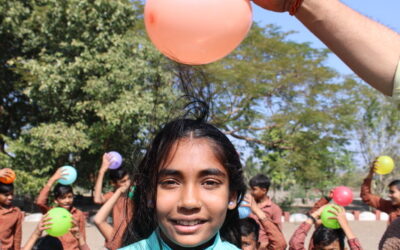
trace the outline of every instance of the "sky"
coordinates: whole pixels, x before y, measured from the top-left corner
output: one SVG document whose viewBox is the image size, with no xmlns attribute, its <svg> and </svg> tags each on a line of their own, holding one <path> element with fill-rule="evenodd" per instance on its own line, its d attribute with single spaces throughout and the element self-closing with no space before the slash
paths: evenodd
<svg viewBox="0 0 400 250">
<path fill-rule="evenodd" d="M 357 11 L 379 22 L 400 33 L 400 0 L 343 0 L 342 2 Z M 269 11 L 267 11 L 253 4 L 253 20 L 261 24 L 275 24 L 281 27 L 281 31 L 296 31 L 299 33 L 289 36 L 289 39 L 298 42 L 310 42 L 312 47 L 317 48 L 326 48 L 326 46 L 322 43 L 298 21 L 295 17 L 291 16 L 287 13 L 276 13 Z M 332 53 L 327 61 L 327 65 L 335 69 L 342 74 L 350 74 L 353 72 Z"/>
</svg>

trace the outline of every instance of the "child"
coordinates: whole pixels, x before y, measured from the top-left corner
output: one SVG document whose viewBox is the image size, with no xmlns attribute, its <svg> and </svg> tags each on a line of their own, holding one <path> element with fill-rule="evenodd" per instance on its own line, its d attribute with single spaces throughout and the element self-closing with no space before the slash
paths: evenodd
<svg viewBox="0 0 400 250">
<path fill-rule="evenodd" d="M 256 221 L 251 218 L 247 217 L 248 218 L 241 219 L 240 222 L 241 242 L 241 249 L 244 250 L 257 250 L 259 247 L 258 237 L 259 231 L 259 226 Z"/>
<path fill-rule="evenodd" d="M 86 219 L 83 212 L 73 206 L 74 196 L 72 187 L 69 185 L 58 184 L 53 188 L 54 202 L 56 206 L 64 208 L 70 211 L 79 229 L 79 231 L 84 240 L 86 240 L 85 225 Z M 40 208 L 42 213 L 45 214 L 52 208 L 48 206 L 48 198 L 50 190 L 54 183 L 61 178 L 67 174 L 63 172 L 62 168 L 59 168 L 55 173 L 48 181 L 47 183 L 41 191 L 36 201 L 36 205 Z M 62 243 L 64 249 L 72 250 L 76 250 L 80 249 L 80 245 L 78 240 L 70 232 L 60 237 L 58 237 Z"/>
<path fill-rule="evenodd" d="M 389 196 L 390 200 L 386 200 L 378 196 L 371 193 L 371 184 L 374 173 L 376 159 L 371 166 L 369 173 L 366 178 L 365 178 L 361 188 L 361 193 L 360 195 L 363 201 L 370 206 L 371 206 L 388 214 L 389 216 L 389 224 L 398 217 L 400 216 L 400 180 L 396 180 L 392 181 L 389 185 Z"/>
<path fill-rule="evenodd" d="M 126 195 L 126 193 L 130 187 L 130 182 L 128 179 L 128 182 L 125 182 L 124 185 L 120 186 L 107 201 L 101 208 L 97 213 L 95 217 L 94 218 L 94 222 L 99 230 L 106 239 L 106 240 L 110 242 L 111 237 L 113 237 L 114 233 L 114 229 L 111 225 L 107 223 L 107 218 L 109 215 L 111 211 L 115 209 L 115 204 L 120 200 L 121 196 Z M 125 226 L 121 232 L 121 238 L 120 240 L 122 241 L 122 232 L 124 232 L 126 228 L 127 224 Z M 122 242 L 120 242 L 118 247 L 120 246 Z M 129 212 L 132 213 L 132 211 Z M 129 221 L 126 222 L 129 223 Z"/>
<path fill-rule="evenodd" d="M 246 195 L 245 200 L 249 203 L 241 206 L 250 207 L 252 212 L 257 218 L 257 219 L 261 224 L 263 230 L 268 238 L 267 245 L 264 246 L 265 249 L 282 250 L 286 249 L 286 242 L 283 234 L 277 225 L 273 222 L 271 220 L 263 211 L 258 205 L 254 198 L 250 195 Z M 257 249 L 261 249 L 259 242 L 259 232 L 257 232 L 256 236 L 256 242 L 250 244 L 253 245 L 257 245 Z M 244 239 L 246 243 L 253 238 L 249 237 L 245 238 L 242 232 L 242 248 L 243 250 Z M 249 220 L 255 221 L 255 220 L 249 217 Z M 250 247 L 247 249 L 251 249 Z"/>
<path fill-rule="evenodd" d="M 137 184 L 134 197 L 135 209 L 135 216 L 128 229 L 127 241 L 135 243 L 124 248 L 125 250 L 136 249 L 152 249 L 150 250 L 187 248 L 194 249 L 222 249 L 226 250 L 237 249 L 241 246 L 239 226 L 238 205 L 246 190 L 243 179 L 241 162 L 235 148 L 226 136 L 215 127 L 205 122 L 206 110 L 202 109 L 202 115 L 195 120 L 189 119 L 178 119 L 166 124 L 156 136 L 138 168 L 139 175 L 136 180 Z"/>
<path fill-rule="evenodd" d="M 258 174 L 249 180 L 249 185 L 251 189 L 251 194 L 259 206 L 268 218 L 274 223 L 281 229 L 281 225 L 282 211 L 279 206 L 274 203 L 267 195 L 270 187 L 270 181 L 268 177 L 262 174 Z M 260 249 L 266 249 L 268 245 L 269 238 L 266 233 L 263 227 L 261 222 L 255 214 L 251 214 L 251 218 L 256 220 L 260 226 L 259 238 L 260 244 Z M 271 235 L 271 237 L 277 237 L 279 236 Z"/>
<path fill-rule="evenodd" d="M 348 224 L 344 208 L 340 207 L 334 207 L 336 208 L 329 211 L 336 215 L 331 219 L 337 219 L 341 227 L 340 229 L 333 229 L 327 228 L 322 225 L 316 225 L 316 229 L 311 240 L 312 242 L 310 250 L 319 250 L 338 249 L 343 250 L 345 249 L 344 240 L 345 236 L 347 237 L 350 250 L 362 250 L 361 245 L 358 240 L 354 235 L 351 229 Z M 319 220 L 321 214 L 326 205 L 320 208 L 312 213 L 308 215 L 308 219 L 299 226 L 295 232 L 290 240 L 289 245 L 289 250 L 305 250 L 304 243 L 308 233 L 312 225 L 317 223 L 317 220 Z"/>
<path fill-rule="evenodd" d="M 41 237 L 44 230 L 51 228 L 51 221 L 50 223 L 51 218 L 46 214 L 42 216 L 42 217 L 36 228 L 28 240 L 22 250 L 64 250 L 63 246 L 61 242 L 58 238 L 48 235 Z M 80 246 L 79 250 L 90 250 L 86 243 L 84 238 L 80 235 L 79 230 L 77 226 L 75 221 L 73 221 L 74 227 L 70 231 L 75 238 L 79 241 Z"/>
<path fill-rule="evenodd" d="M 123 235 L 129 222 L 132 218 L 133 214 L 133 203 L 128 201 L 128 197 L 120 195 L 117 200 L 112 210 L 113 218 L 113 230 L 111 231 L 107 230 L 102 233 L 106 240 L 105 246 L 110 249 L 114 250 L 121 247 Z M 117 169 L 108 171 L 114 191 L 102 195 L 102 187 L 104 176 L 106 172 L 109 168 L 110 164 L 112 164 L 110 155 L 106 153 L 103 156 L 102 164 L 96 182 L 94 194 L 94 202 L 97 204 L 103 204 L 112 197 L 116 190 L 124 185 L 129 182 L 130 184 L 130 179 L 128 174 L 125 169 L 121 167 Z"/>
<path fill-rule="evenodd" d="M 20 249 L 22 234 L 22 225 L 23 215 L 19 208 L 12 206 L 14 188 L 13 183 L 9 184 L 5 184 L 0 182 L 0 249 L 7 249 L 18 250 Z M 7 171 L 3 171 L 4 174 Z"/>
</svg>

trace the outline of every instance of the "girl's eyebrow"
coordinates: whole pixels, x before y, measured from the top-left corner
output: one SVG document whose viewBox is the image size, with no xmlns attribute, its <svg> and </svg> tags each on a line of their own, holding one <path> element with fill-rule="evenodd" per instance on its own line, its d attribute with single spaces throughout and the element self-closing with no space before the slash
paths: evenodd
<svg viewBox="0 0 400 250">
<path fill-rule="evenodd" d="M 199 173 L 199 177 L 209 176 L 211 175 L 223 177 L 226 177 L 226 174 L 220 170 L 216 168 L 209 168 L 204 170 L 203 170 Z"/>
<path fill-rule="evenodd" d="M 173 169 L 163 169 L 159 171 L 158 176 L 160 177 L 169 176 L 182 177 L 182 173 L 180 171 Z"/>
</svg>

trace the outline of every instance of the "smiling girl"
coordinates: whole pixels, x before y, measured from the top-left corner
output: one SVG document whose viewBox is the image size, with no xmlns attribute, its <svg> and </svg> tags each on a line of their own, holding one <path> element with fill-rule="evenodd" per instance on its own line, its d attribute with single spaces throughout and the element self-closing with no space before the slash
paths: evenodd
<svg viewBox="0 0 400 250">
<path fill-rule="evenodd" d="M 129 227 L 126 235 L 127 243 L 134 243 L 124 248 L 125 250 L 138 249 L 237 249 L 240 245 L 239 219 L 237 206 L 246 191 L 242 173 L 242 168 L 239 157 L 234 147 L 227 137 L 215 127 L 205 122 L 207 109 L 203 104 L 200 117 L 196 119 L 178 119 L 166 124 L 157 135 L 139 166 L 135 196 L 135 216 Z"/>
</svg>

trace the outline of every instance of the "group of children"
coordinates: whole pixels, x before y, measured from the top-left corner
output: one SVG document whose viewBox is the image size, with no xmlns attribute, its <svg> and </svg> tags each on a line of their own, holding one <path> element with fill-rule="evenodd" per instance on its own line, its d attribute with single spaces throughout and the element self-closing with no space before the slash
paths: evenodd
<svg viewBox="0 0 400 250">
<path fill-rule="evenodd" d="M 346 237 L 351 250 L 362 249 L 347 222 L 344 208 L 338 208 L 331 211 L 340 224 L 341 229 L 329 229 L 320 224 L 320 214 L 332 197 L 324 197 L 318 201 L 307 215 L 307 220 L 299 226 L 289 241 L 288 246 L 282 231 L 282 210 L 267 196 L 271 181 L 260 173 L 249 180 L 249 192 L 244 181 L 241 161 L 235 148 L 225 134 L 205 120 L 208 112 L 202 111 L 196 119 L 183 118 L 174 120 L 166 124 L 155 137 L 139 165 L 133 180 L 124 167 L 114 170 L 108 170 L 112 160 L 108 154 L 104 154 L 94 189 L 94 203 L 103 204 L 94 218 L 94 222 L 105 239 L 105 248 L 110 249 L 168 249 L 252 249 L 290 249 L 295 250 L 306 249 L 305 239 L 313 224 L 315 228 L 308 249 L 344 249 L 344 241 Z M 86 219 L 84 213 L 73 206 L 74 196 L 72 186 L 55 183 L 66 174 L 58 169 L 40 192 L 35 203 L 44 215 L 36 229 L 22 249 L 79 249 L 87 250 L 85 227 Z M 20 210 L 12 205 L 13 193 L 13 184 L 0 183 L 0 249 L 20 249 L 23 216 Z M 395 181 L 390 184 L 390 202 L 370 193 L 373 166 L 362 187 L 361 196 L 366 203 L 389 214 L 392 222 L 400 213 L 400 181 Z M 51 207 L 48 198 L 53 186 L 54 205 L 69 210 L 73 217 L 73 227 L 70 232 L 60 237 L 41 236 L 43 231 L 51 226 L 47 213 Z M 103 183 L 107 170 L 114 191 L 103 194 Z M 248 218 L 239 219 L 238 208 L 241 204 L 250 208 L 252 212 Z M 8 169 L 0 169 L 0 176 L 6 176 Z M 113 218 L 111 226 L 106 220 L 111 213 Z"/>
</svg>

